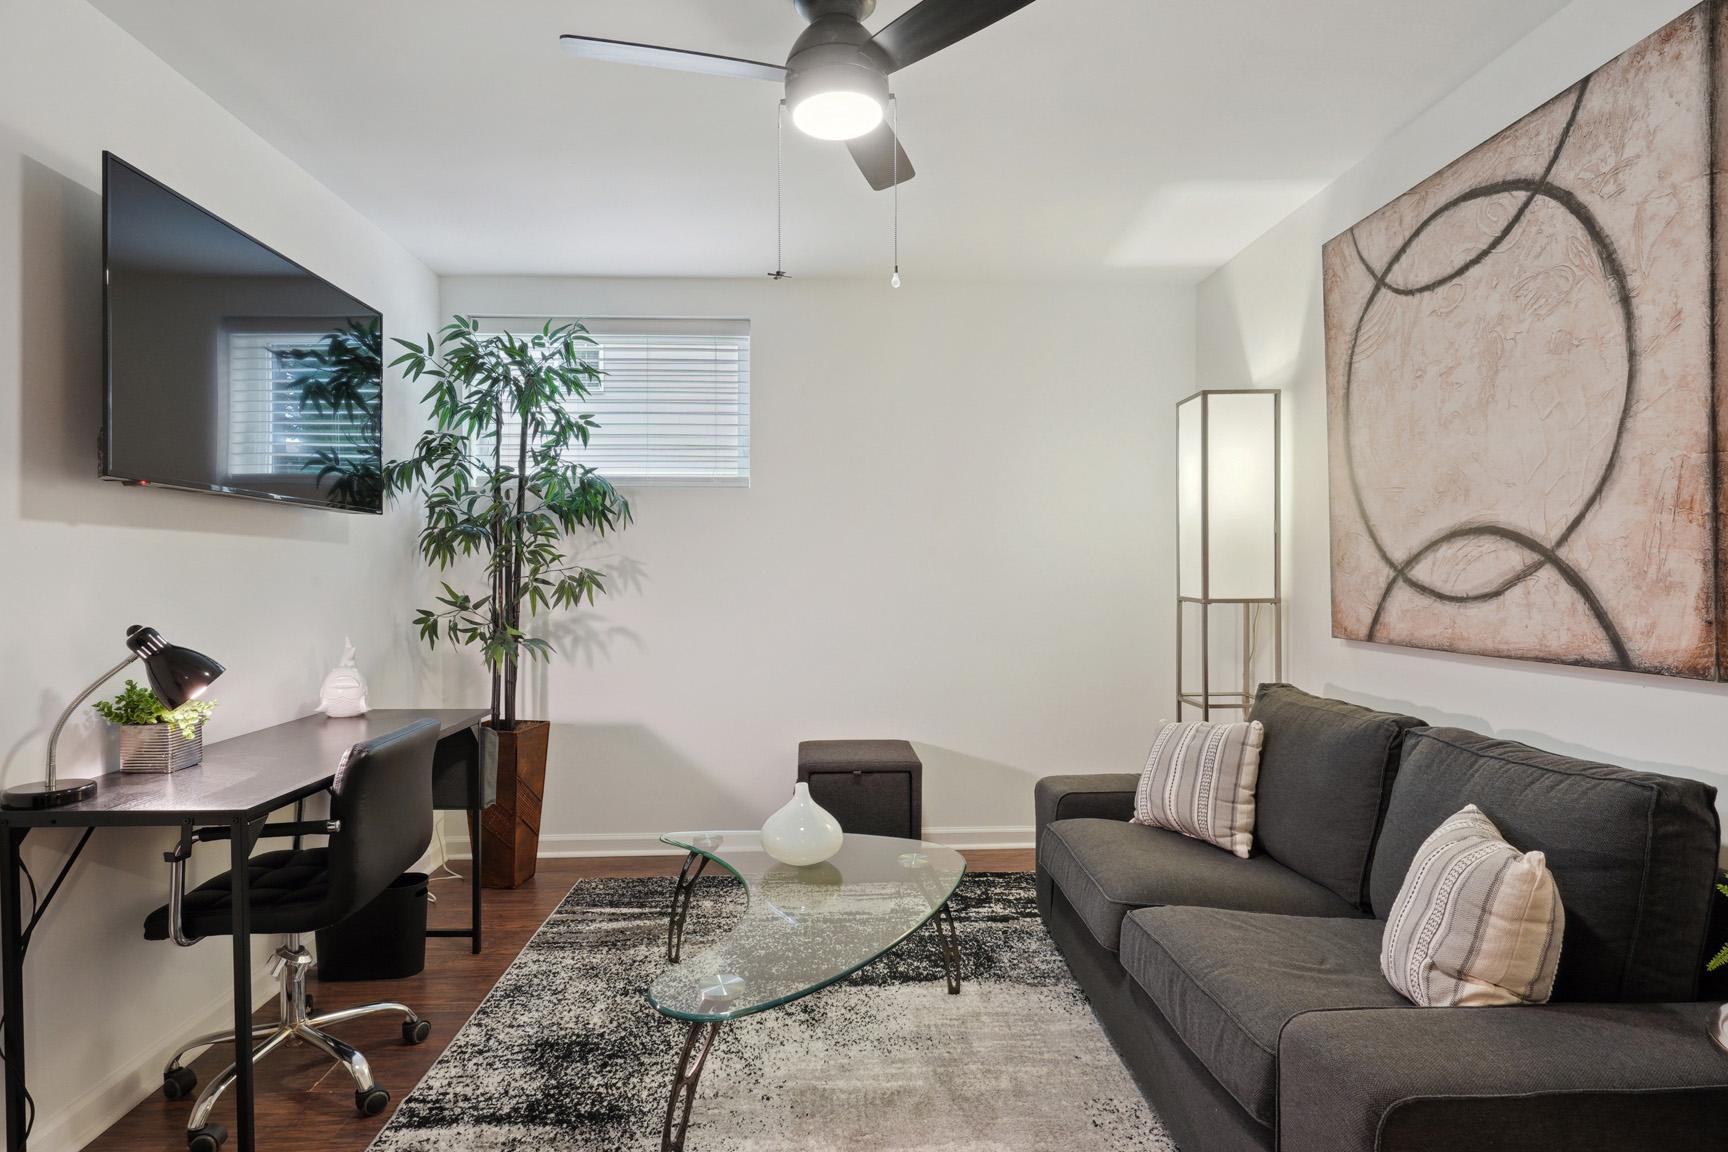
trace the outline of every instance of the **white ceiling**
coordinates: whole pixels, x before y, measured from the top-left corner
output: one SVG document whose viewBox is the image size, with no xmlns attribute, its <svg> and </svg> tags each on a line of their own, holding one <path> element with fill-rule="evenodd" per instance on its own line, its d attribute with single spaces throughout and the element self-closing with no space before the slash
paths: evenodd
<svg viewBox="0 0 1728 1152">
<path fill-rule="evenodd" d="M 92 0 L 96 6 L 443 274 L 758 275 L 774 267 L 777 85 L 568 59 L 556 41 L 566 31 L 780 62 L 803 25 L 787 0 L 298 0 Z M 1040 0 L 987 30 L 894 76 L 904 140 L 919 175 L 901 189 L 901 261 L 907 275 L 1084 275 L 1115 271 L 1192 279 L 1230 256 L 1566 2 L 1562 0 Z M 785 149 L 785 267 L 796 275 L 888 274 L 892 195 L 870 192 L 842 145 L 806 139 L 788 125 Z M 872 29 L 911 7 L 914 0 L 881 0 Z"/>
</svg>

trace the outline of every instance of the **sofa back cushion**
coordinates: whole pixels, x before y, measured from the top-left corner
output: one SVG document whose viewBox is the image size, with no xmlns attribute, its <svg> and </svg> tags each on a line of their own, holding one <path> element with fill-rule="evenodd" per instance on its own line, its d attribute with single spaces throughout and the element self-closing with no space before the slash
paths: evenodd
<svg viewBox="0 0 1728 1152">
<path fill-rule="evenodd" d="M 1406 735 L 1403 759 L 1376 850 L 1371 877 L 1372 909 L 1385 919 L 1421 843 L 1435 827 L 1467 804 L 1475 804 L 1520 850 L 1544 852 L 1565 908 L 1565 931 L 1553 1001 L 1677 1001 L 1695 998 L 1702 969 L 1710 896 L 1720 840 L 1713 788 L 1703 783 L 1570 758 L 1459 729 L 1419 727 Z"/>
<path fill-rule="evenodd" d="M 1261 684 L 1250 716 L 1264 727 L 1258 792 L 1257 845 L 1283 864 L 1360 908 L 1367 909 L 1367 877 L 1374 841 L 1398 767 L 1404 732 L 1423 723 L 1416 719 L 1310 695 L 1289 684 Z"/>
</svg>

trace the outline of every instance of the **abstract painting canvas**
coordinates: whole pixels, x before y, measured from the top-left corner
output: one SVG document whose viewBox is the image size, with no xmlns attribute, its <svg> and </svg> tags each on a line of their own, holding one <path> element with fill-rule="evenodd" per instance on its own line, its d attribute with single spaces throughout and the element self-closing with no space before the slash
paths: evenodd
<svg viewBox="0 0 1728 1152">
<path fill-rule="evenodd" d="M 1714 0 L 1691 11 L 1326 244 L 1323 255 L 1328 392 L 1333 632 L 1347 639 L 1709 679 L 1724 677 L 1716 608 L 1721 589 L 1717 437 L 1719 364 L 1728 364 L 1714 322 L 1722 265 L 1713 189 L 1723 16 Z"/>
</svg>

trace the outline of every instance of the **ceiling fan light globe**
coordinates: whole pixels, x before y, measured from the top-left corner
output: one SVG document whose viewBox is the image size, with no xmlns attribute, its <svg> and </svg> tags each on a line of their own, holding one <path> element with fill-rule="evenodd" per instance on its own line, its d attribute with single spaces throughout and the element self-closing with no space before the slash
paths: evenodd
<svg viewBox="0 0 1728 1152">
<path fill-rule="evenodd" d="M 842 89 L 813 93 L 792 106 L 792 117 L 795 125 L 806 134 L 819 139 L 837 141 L 854 139 L 871 131 L 881 124 L 884 118 L 882 103 L 867 93 Z"/>
</svg>

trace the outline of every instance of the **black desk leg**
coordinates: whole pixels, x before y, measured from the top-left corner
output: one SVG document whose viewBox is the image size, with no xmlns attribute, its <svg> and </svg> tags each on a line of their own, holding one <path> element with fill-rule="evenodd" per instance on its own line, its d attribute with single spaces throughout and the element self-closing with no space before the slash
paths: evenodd
<svg viewBox="0 0 1728 1152">
<path fill-rule="evenodd" d="M 4 1000 L 5 1096 L 6 1152 L 21 1152 L 25 1147 L 26 1117 L 25 1076 L 25 1027 L 21 938 L 22 934 L 22 902 L 20 849 L 27 831 L 6 826 L 4 830 L 5 867 L 0 882 L 0 967 L 1 994 Z"/>
<path fill-rule="evenodd" d="M 248 826 L 243 819 L 232 823 L 231 854 L 231 882 L 235 1044 L 235 1068 L 234 1097 L 236 1109 L 236 1152 L 255 1152 L 254 1119 L 254 1083 L 252 1049 L 252 986 L 248 862 L 251 844 Z"/>
<path fill-rule="evenodd" d="M 482 948 L 482 844 L 484 837 L 481 827 L 483 791 L 483 768 L 480 742 L 477 737 L 469 771 L 469 826 L 471 833 L 471 954 L 479 955 Z"/>
</svg>

